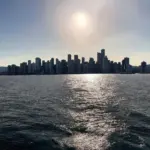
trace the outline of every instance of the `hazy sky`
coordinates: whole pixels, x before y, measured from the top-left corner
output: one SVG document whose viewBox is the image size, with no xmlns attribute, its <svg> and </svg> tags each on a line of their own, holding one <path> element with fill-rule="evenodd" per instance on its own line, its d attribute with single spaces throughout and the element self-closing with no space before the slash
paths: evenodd
<svg viewBox="0 0 150 150">
<path fill-rule="evenodd" d="M 96 58 L 96 53 L 102 48 L 106 48 L 106 53 L 110 59 L 120 61 L 123 57 L 127 56 L 131 58 L 131 64 L 139 65 L 142 60 L 146 60 L 149 64 L 150 62 L 150 0 L 0 0 L 0 66 L 14 63 L 18 64 L 23 61 L 27 61 L 29 59 L 33 60 L 37 56 L 47 60 L 52 57 L 64 58 L 66 59 L 68 53 L 75 54 L 79 54 L 79 56 L 85 56 L 87 60 L 91 56 Z"/>
</svg>

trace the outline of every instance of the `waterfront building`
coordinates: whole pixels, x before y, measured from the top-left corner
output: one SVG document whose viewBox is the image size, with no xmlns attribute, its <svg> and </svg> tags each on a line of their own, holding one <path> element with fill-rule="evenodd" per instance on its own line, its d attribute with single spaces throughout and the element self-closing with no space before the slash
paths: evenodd
<svg viewBox="0 0 150 150">
<path fill-rule="evenodd" d="M 35 58 L 36 71 L 36 72 L 38 75 L 41 71 L 41 59 L 37 57 L 38 58 Z"/>
<path fill-rule="evenodd" d="M 147 64 L 144 60 L 141 64 L 141 73 L 146 73 L 146 70 Z"/>
<path fill-rule="evenodd" d="M 50 70 L 50 74 L 54 74 L 54 58 L 51 58 L 50 63 L 50 69 L 49 67 Z"/>
<path fill-rule="evenodd" d="M 28 74 L 31 74 L 32 72 L 32 65 L 31 60 L 28 60 Z"/>
</svg>

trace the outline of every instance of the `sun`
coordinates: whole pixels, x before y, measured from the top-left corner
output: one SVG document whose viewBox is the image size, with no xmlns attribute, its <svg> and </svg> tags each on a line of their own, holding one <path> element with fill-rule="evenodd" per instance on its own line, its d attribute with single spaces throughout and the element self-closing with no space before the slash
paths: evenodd
<svg viewBox="0 0 150 150">
<path fill-rule="evenodd" d="M 87 14 L 85 13 L 79 12 L 77 12 L 73 14 L 72 17 L 72 22 L 75 28 L 84 29 L 88 26 L 89 18 Z"/>
</svg>

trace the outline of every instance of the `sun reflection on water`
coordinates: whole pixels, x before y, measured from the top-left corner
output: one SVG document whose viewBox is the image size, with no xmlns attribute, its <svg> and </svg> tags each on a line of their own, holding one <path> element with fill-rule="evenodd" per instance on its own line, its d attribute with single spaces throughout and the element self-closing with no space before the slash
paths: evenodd
<svg viewBox="0 0 150 150">
<path fill-rule="evenodd" d="M 72 76 L 68 77 L 71 79 L 69 79 L 71 84 L 69 85 L 72 90 L 72 98 L 71 105 L 73 109 L 70 109 L 70 113 L 73 119 L 74 119 L 74 123 L 73 127 L 71 127 L 72 132 L 73 130 L 73 134 L 70 139 L 72 143 L 76 148 L 80 150 L 89 149 L 94 150 L 98 149 L 100 150 L 104 150 L 109 144 L 107 139 L 111 133 L 115 131 L 117 129 L 114 127 L 118 122 L 112 116 L 109 110 L 108 111 L 108 106 L 111 107 L 113 102 L 112 102 L 114 94 L 115 84 L 113 81 L 111 76 L 107 75 L 103 76 L 104 75 L 89 74 L 88 74 L 80 76 L 76 75 L 76 80 L 73 80 Z"/>
</svg>

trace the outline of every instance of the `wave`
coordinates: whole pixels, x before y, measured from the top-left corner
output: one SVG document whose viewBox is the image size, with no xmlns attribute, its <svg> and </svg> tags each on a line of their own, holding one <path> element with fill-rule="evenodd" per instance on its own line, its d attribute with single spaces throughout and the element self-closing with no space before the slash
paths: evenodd
<svg viewBox="0 0 150 150">
<path fill-rule="evenodd" d="M 46 140 L 34 140 L 24 135 L 21 135 L 17 134 L 16 136 L 15 134 L 13 138 L 10 138 L 0 137 L 0 146 L 2 150 L 77 150 L 73 147 L 70 147 L 65 144 L 63 144 L 54 139 Z"/>
<path fill-rule="evenodd" d="M 127 114 L 116 119 L 123 119 L 123 121 L 126 125 L 125 126 L 122 130 L 116 131 L 109 135 L 108 140 L 108 141 L 110 144 L 110 146 L 106 149 L 109 150 L 149 150 L 150 148 L 150 140 L 149 142 L 150 132 L 149 124 L 150 122 L 150 117 L 146 116 L 146 115 L 139 112 L 131 111 Z"/>
</svg>

